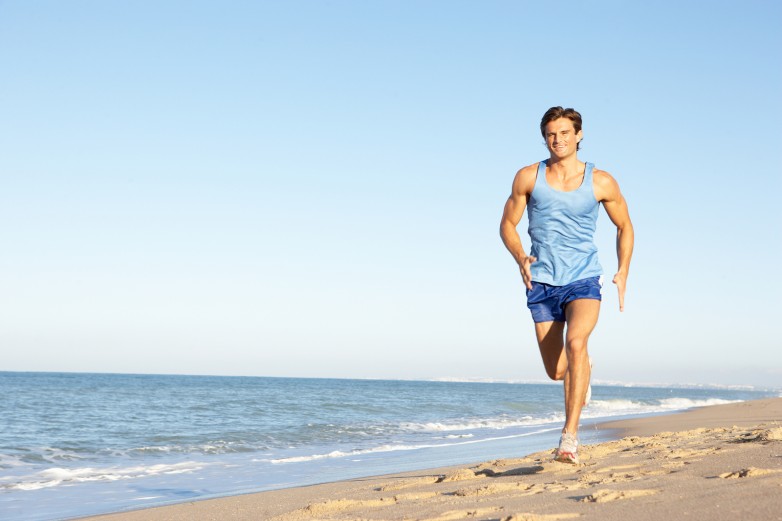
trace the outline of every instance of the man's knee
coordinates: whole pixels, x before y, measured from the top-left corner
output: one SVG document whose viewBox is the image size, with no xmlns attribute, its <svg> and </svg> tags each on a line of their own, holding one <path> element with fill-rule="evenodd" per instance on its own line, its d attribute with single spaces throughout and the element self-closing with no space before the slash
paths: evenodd
<svg viewBox="0 0 782 521">
<path fill-rule="evenodd" d="M 561 368 L 559 364 L 553 366 L 546 364 L 545 368 L 547 375 L 551 380 L 558 381 L 564 380 L 567 370 L 567 366 Z"/>
<path fill-rule="evenodd" d="M 560 381 L 564 380 L 566 372 L 567 371 L 559 371 L 553 370 L 555 371 L 547 371 L 547 374 L 551 380 L 556 381 Z"/>
<path fill-rule="evenodd" d="M 587 347 L 587 337 L 574 337 L 572 338 L 568 338 L 566 344 L 566 348 L 569 355 L 578 355 L 586 351 Z"/>
</svg>

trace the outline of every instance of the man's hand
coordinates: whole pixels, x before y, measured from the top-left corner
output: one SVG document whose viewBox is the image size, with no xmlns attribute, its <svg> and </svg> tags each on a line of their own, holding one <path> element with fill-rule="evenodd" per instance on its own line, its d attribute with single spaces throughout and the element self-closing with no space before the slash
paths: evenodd
<svg viewBox="0 0 782 521">
<path fill-rule="evenodd" d="M 532 256 L 526 256 L 521 258 L 519 262 L 519 266 L 522 277 L 523 282 L 525 286 L 528 290 L 532 290 L 531 279 L 531 270 L 530 265 L 538 260 L 537 258 Z"/>
<path fill-rule="evenodd" d="M 617 272 L 612 281 L 617 286 L 619 298 L 619 302 L 620 312 L 623 312 L 624 308 L 624 300 L 626 285 L 626 281 L 627 275 L 622 272 Z"/>
</svg>

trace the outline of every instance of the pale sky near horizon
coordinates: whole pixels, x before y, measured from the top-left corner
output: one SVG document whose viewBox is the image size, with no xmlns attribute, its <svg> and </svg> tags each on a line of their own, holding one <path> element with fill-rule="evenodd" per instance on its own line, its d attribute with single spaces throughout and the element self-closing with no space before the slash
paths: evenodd
<svg viewBox="0 0 782 521">
<path fill-rule="evenodd" d="M 717 2 L 462 2 L 440 1 L 133 2 L 129 1 L 0 1 L 0 320 L 1 370 L 160 373 L 317 377 L 545 379 L 518 271 L 498 236 L 499 219 L 517 169 L 548 157 L 537 124 L 552 105 L 574 106 L 584 117 L 584 141 L 579 157 L 615 175 L 628 202 L 637 237 L 624 314 L 619 313 L 614 285 L 607 283 L 600 321 L 590 343 L 596 379 L 627 382 L 747 384 L 778 387 L 782 381 L 782 343 L 774 327 L 780 311 L 780 223 L 782 87 L 782 4 L 774 1 Z M 602 209 L 597 240 L 607 280 L 616 270 L 613 227 Z"/>
</svg>

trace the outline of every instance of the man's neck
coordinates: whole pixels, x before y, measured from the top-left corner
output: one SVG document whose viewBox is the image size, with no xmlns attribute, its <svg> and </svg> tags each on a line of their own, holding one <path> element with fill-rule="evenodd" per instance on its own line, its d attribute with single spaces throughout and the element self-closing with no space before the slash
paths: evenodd
<svg viewBox="0 0 782 521">
<path fill-rule="evenodd" d="M 559 177 L 564 179 L 573 176 L 581 174 L 583 167 L 583 163 L 579 161 L 576 154 L 572 154 L 574 155 L 563 158 L 559 158 L 551 157 L 548 162 L 548 164 L 550 171 L 558 175 Z"/>
</svg>

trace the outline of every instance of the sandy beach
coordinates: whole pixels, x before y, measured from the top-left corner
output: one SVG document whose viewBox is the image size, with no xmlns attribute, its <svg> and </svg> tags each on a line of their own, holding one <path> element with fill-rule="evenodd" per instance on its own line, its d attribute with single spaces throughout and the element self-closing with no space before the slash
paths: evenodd
<svg viewBox="0 0 782 521">
<path fill-rule="evenodd" d="M 619 440 L 581 447 L 581 463 L 576 466 L 553 462 L 550 449 L 515 459 L 495 460 L 468 465 L 337 482 L 320 485 L 199 501 L 143 510 L 85 518 L 91 521 L 225 520 L 322 521 L 395 520 L 448 521 L 470 520 L 545 521 L 572 519 L 599 520 L 676 520 L 680 519 L 739 520 L 782 520 L 782 397 L 701 408 L 674 414 L 603 423 L 596 428 L 615 430 Z"/>
</svg>

